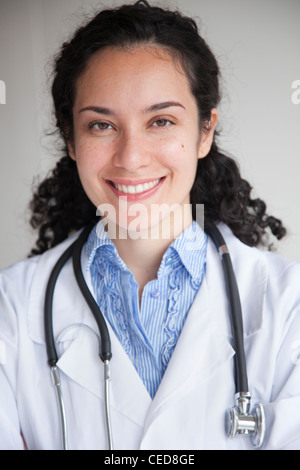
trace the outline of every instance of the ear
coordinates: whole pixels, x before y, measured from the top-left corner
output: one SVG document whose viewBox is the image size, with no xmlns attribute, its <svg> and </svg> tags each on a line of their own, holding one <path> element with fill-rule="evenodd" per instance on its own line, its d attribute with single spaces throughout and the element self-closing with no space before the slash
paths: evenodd
<svg viewBox="0 0 300 470">
<path fill-rule="evenodd" d="M 211 116 L 210 120 L 206 129 L 202 130 L 198 153 L 198 159 L 206 157 L 209 152 L 210 151 L 213 140 L 215 129 L 217 123 L 218 117 L 218 112 L 216 108 L 211 109 Z"/>
</svg>

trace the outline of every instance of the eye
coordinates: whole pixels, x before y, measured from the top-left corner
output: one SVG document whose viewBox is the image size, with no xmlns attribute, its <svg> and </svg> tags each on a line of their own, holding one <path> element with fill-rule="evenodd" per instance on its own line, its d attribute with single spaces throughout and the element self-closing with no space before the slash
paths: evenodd
<svg viewBox="0 0 300 470">
<path fill-rule="evenodd" d="M 108 130 L 113 129 L 113 127 L 110 123 L 103 121 L 97 121 L 89 123 L 89 129 L 95 130 L 98 131 L 104 131 Z"/>
<path fill-rule="evenodd" d="M 152 126 L 157 127 L 162 127 L 160 128 L 167 127 L 170 125 L 174 125 L 174 123 L 168 119 L 166 118 L 162 118 L 158 119 L 152 123 Z"/>
</svg>

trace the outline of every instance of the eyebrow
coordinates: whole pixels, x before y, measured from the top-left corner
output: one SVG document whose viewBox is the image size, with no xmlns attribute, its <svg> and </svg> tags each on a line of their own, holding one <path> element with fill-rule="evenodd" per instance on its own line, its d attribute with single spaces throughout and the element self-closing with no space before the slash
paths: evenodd
<svg viewBox="0 0 300 470">
<path fill-rule="evenodd" d="M 184 109 L 186 108 L 181 104 L 181 103 L 173 101 L 166 101 L 168 102 L 163 102 L 155 104 L 143 110 L 144 113 L 147 113 L 165 109 L 171 107 L 180 107 Z M 99 114 L 110 115 L 114 115 L 116 114 L 112 109 L 104 107 L 98 106 L 88 106 L 84 108 L 83 108 L 78 112 L 80 113 L 86 111 L 91 111 L 95 112 Z"/>
<path fill-rule="evenodd" d="M 155 104 L 144 110 L 145 113 L 150 112 L 156 111 L 171 107 L 180 107 L 184 109 L 186 108 L 181 104 L 182 103 L 171 101 L 166 101 L 168 102 L 164 102 L 156 104 Z"/>
</svg>

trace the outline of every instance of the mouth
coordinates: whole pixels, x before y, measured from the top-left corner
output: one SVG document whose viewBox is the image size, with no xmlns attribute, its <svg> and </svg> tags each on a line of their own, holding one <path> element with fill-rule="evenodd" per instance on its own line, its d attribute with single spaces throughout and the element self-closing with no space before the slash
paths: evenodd
<svg viewBox="0 0 300 470">
<path fill-rule="evenodd" d="M 136 183 L 132 181 L 110 180 L 105 180 L 111 187 L 116 195 L 121 196 L 127 196 L 128 199 L 140 199 L 144 197 L 147 197 L 153 194 L 162 184 L 166 177 L 162 177 L 157 179 L 140 181 Z"/>
<path fill-rule="evenodd" d="M 143 192 L 147 191 L 158 185 L 162 178 L 160 178 L 149 182 L 136 184 L 137 185 L 129 185 L 121 184 L 111 181 L 110 182 L 113 187 L 119 191 L 128 194 L 139 194 Z"/>
</svg>

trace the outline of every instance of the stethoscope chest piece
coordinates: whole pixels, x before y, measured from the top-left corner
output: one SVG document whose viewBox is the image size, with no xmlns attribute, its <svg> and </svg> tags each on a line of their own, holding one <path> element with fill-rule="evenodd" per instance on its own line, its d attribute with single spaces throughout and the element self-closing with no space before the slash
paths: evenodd
<svg viewBox="0 0 300 470">
<path fill-rule="evenodd" d="M 262 446 L 264 439 L 266 427 L 265 413 L 262 404 L 256 404 L 253 409 L 253 413 L 250 413 L 250 403 L 251 399 L 249 394 L 245 394 L 239 393 L 236 398 L 238 405 L 227 411 L 226 415 L 225 426 L 227 435 L 231 438 L 233 438 L 238 434 L 250 435 L 251 440 L 254 447 L 259 448 Z"/>
</svg>

